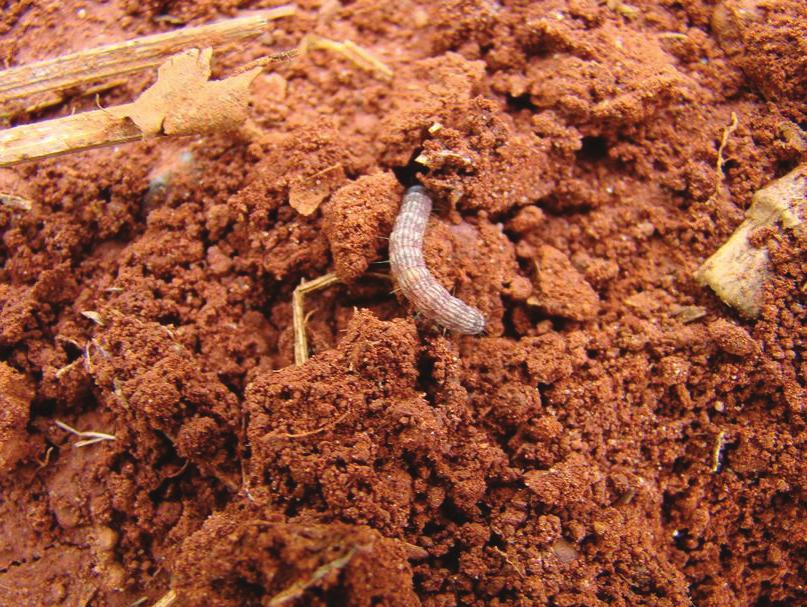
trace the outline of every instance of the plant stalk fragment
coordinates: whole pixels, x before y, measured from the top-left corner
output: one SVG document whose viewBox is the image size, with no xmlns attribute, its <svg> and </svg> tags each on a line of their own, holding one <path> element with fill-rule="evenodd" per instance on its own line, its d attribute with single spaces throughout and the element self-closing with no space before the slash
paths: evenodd
<svg viewBox="0 0 807 607">
<path fill-rule="evenodd" d="M 124 42 L 84 50 L 35 63 L 0 71 L 0 106 L 11 100 L 48 92 L 55 92 L 80 85 L 99 81 L 107 78 L 141 71 L 158 65 L 171 55 L 191 47 L 219 47 L 249 38 L 253 38 L 267 31 L 270 21 L 294 15 L 297 8 L 291 4 L 269 9 L 250 16 L 231 19 L 208 25 L 178 29 L 170 32 L 142 37 Z"/>
</svg>

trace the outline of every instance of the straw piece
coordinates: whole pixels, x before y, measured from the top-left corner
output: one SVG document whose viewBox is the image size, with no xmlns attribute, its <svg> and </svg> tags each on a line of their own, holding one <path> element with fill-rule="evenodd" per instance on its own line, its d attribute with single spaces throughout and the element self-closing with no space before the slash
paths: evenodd
<svg viewBox="0 0 807 607">
<path fill-rule="evenodd" d="M 294 290 L 292 298 L 294 337 L 294 346 L 295 364 L 299 366 L 305 363 L 309 358 L 309 354 L 306 330 L 306 317 L 304 311 L 304 294 L 310 292 L 325 288 L 335 283 L 339 282 L 339 278 L 334 273 L 328 273 L 309 282 L 303 282 Z"/>
</svg>

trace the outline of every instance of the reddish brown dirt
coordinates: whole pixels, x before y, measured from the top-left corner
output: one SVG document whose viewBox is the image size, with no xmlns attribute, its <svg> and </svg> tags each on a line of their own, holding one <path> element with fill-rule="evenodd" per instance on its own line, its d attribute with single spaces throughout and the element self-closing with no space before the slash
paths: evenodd
<svg viewBox="0 0 807 607">
<path fill-rule="evenodd" d="M 396 73 L 389 82 L 321 50 L 278 66 L 255 83 L 250 126 L 241 133 L 139 143 L 0 170 L 0 191 L 30 199 L 31 211 L 0 207 L 0 605 L 119 607 L 151 604 L 173 588 L 180 606 L 320 605 L 789 606 L 807 602 L 805 283 L 805 231 L 761 232 L 755 240 L 770 251 L 771 275 L 761 318 L 744 320 L 693 280 L 693 272 L 738 225 L 754 191 L 806 160 L 807 6 L 799 0 L 473 1 L 302 1 L 298 17 L 279 23 L 276 33 L 216 59 L 220 76 L 258 56 L 294 46 L 306 32 L 352 41 L 379 55 Z M 8 66 L 277 3 L 234 1 L 10 1 L 0 16 L 0 56 Z M 433 190 L 437 204 L 426 238 L 426 260 L 440 281 L 489 317 L 482 337 L 445 335 L 393 294 L 384 263 L 387 238 L 404 186 L 417 178 Z M 312 360 L 294 367 L 291 294 L 296 285 L 332 270 L 346 282 L 307 296 Z M 130 100 L 154 78 L 147 73 L 102 95 L 102 106 Z M 94 107 L 95 99 L 70 95 L 60 106 L 15 121 L 32 121 Z M 81 448 L 54 420 L 117 437 Z M 718 145 L 734 112 L 740 123 L 726 145 L 722 175 L 714 174 Z M 324 201 L 309 217 L 294 211 L 289 198 Z M 431 170 L 415 173 L 414 157 L 423 154 Z"/>
</svg>

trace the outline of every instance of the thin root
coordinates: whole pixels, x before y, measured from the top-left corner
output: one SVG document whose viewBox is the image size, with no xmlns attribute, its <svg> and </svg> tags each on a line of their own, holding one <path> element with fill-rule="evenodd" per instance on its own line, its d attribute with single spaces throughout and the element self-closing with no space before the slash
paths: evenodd
<svg viewBox="0 0 807 607">
<path fill-rule="evenodd" d="M 524 571 L 515 563 L 509 557 L 506 552 L 497 547 L 493 547 L 493 550 L 499 554 L 521 578 L 525 576 Z"/>
<path fill-rule="evenodd" d="M 299 438 L 306 437 L 318 434 L 338 425 L 341 422 L 349 415 L 349 411 L 346 411 L 336 419 L 316 429 L 299 433 L 289 433 L 277 434 L 276 436 L 283 438 Z"/>
<path fill-rule="evenodd" d="M 55 425 L 61 429 L 72 434 L 73 434 L 82 439 L 73 444 L 74 448 L 77 448 L 91 445 L 105 440 L 110 441 L 116 440 L 115 436 L 110 434 L 93 431 L 80 431 L 59 420 L 54 420 Z"/>
<path fill-rule="evenodd" d="M 74 367 L 78 364 L 82 362 L 82 358 L 78 358 L 59 369 L 53 375 L 59 380 L 64 374 L 68 372 Z"/>
<path fill-rule="evenodd" d="M 39 469 L 47 467 L 50 461 L 51 456 L 54 449 L 51 445 L 46 451 L 45 455 L 44 460 L 39 460 L 37 457 L 37 462 L 39 465 Z"/>
<path fill-rule="evenodd" d="M 392 281 L 393 279 L 391 275 L 387 273 L 375 272 L 369 272 L 364 275 L 366 276 L 387 281 Z"/>
<path fill-rule="evenodd" d="M 298 580 L 284 590 L 272 597 L 268 603 L 269 607 L 278 607 L 289 603 L 300 597 L 310 588 L 315 586 L 331 572 L 340 570 L 346 566 L 357 552 L 369 549 L 371 545 L 368 546 L 358 545 L 351 548 L 343 555 L 317 568 L 309 578 L 304 580 Z"/>
</svg>

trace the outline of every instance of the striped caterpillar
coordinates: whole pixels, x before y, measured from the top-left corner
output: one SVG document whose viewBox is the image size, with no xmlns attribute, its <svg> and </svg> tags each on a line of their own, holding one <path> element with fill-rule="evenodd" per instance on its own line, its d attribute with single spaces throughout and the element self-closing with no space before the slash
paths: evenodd
<svg viewBox="0 0 807 607">
<path fill-rule="evenodd" d="M 392 273 L 401 291 L 415 306 L 420 313 L 450 330 L 469 335 L 481 333 L 485 327 L 485 318 L 479 310 L 452 296 L 435 278 L 426 266 L 422 251 L 424 234 L 432 207 L 432 200 L 423 186 L 416 185 L 407 189 L 390 237 L 389 252 Z"/>
</svg>

